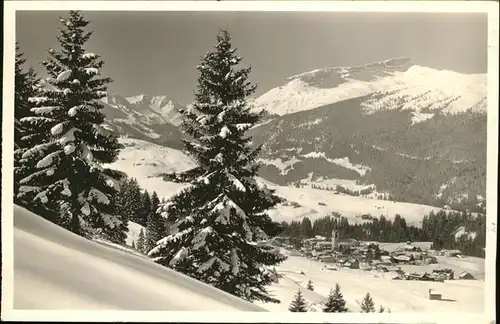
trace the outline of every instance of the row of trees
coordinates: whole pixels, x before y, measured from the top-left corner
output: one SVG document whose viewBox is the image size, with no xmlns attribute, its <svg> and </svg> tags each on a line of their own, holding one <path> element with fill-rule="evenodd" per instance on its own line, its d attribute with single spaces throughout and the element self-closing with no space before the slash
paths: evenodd
<svg viewBox="0 0 500 324">
<path fill-rule="evenodd" d="M 347 218 L 341 216 L 337 212 L 333 214 L 317 219 L 313 223 L 307 216 L 300 221 L 293 221 L 289 223 L 283 222 L 284 229 L 282 235 L 289 236 L 293 238 L 309 238 L 318 235 L 324 236 L 330 239 L 333 229 L 337 230 L 341 238 L 351 238 L 361 240 L 372 240 L 382 242 L 402 242 L 410 240 L 413 241 L 425 241 L 429 238 L 422 229 L 414 226 L 408 226 L 404 217 L 397 215 L 391 220 L 382 215 L 378 219 L 373 217 L 363 217 L 368 220 L 362 224 L 350 224 Z"/>
<path fill-rule="evenodd" d="M 323 306 L 323 312 L 330 313 L 344 313 L 350 311 L 346 306 L 346 302 L 341 292 L 341 288 L 338 282 L 335 286 L 335 289 L 331 290 Z M 294 299 L 291 303 L 289 307 L 289 312 L 308 312 L 308 306 L 307 302 L 302 293 L 300 288 L 295 295 Z M 360 304 L 360 311 L 364 313 L 376 312 L 375 304 L 370 294 L 371 293 L 367 293 L 362 300 Z M 380 304 L 379 311 L 380 313 L 384 312 L 385 308 Z M 313 283 L 309 282 L 308 287 L 309 290 L 313 290 L 309 287 L 309 284 L 312 288 L 312 284 Z M 386 310 L 389 312 L 391 310 Z"/>
<path fill-rule="evenodd" d="M 300 246 L 301 239 L 320 235 L 330 239 L 333 229 L 337 230 L 341 238 L 346 239 L 350 238 L 365 241 L 392 242 L 419 241 L 431 241 L 433 249 L 459 249 L 463 254 L 478 257 L 485 257 L 483 249 L 486 243 L 486 215 L 482 214 L 473 215 L 472 213 L 460 212 L 447 212 L 443 210 L 436 213 L 432 211 L 423 217 L 422 226 L 418 227 L 412 225 L 408 226 L 404 217 L 397 214 L 393 220 L 387 219 L 382 215 L 377 219 L 368 215 L 362 218 L 369 220 L 361 224 L 350 224 L 346 218 L 337 213 L 317 219 L 313 223 L 307 216 L 300 221 L 282 222 L 284 229 L 281 235 L 288 236 L 295 240 L 296 245 Z M 460 236 L 462 232 L 466 234 Z"/>
<path fill-rule="evenodd" d="M 432 212 L 428 215 L 424 216 L 422 223 L 422 228 L 429 240 L 433 242 L 432 249 L 458 249 L 466 255 L 481 257 L 486 257 L 483 250 L 486 245 L 486 214 L 479 214 L 475 215 L 468 213 L 448 212 L 440 211 L 436 213 Z"/>
</svg>

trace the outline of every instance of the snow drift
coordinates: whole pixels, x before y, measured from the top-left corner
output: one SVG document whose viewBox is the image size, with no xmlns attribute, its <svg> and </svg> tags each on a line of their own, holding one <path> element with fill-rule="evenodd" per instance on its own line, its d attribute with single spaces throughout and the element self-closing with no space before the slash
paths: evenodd
<svg viewBox="0 0 500 324">
<path fill-rule="evenodd" d="M 18 206 L 14 206 L 14 308 L 28 310 L 78 310 L 94 310 L 98 309 L 119 310 L 197 311 L 264 311 L 260 307 L 138 256 L 104 246 L 77 236 Z"/>
</svg>

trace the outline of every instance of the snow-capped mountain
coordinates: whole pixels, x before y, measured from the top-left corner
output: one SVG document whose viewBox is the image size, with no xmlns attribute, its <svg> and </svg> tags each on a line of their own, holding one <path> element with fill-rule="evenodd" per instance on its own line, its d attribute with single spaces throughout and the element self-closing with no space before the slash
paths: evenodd
<svg viewBox="0 0 500 324">
<path fill-rule="evenodd" d="M 318 187 L 330 187 L 334 184 L 349 182 L 347 189 L 376 187 L 372 195 L 389 196 L 401 201 L 441 205 L 468 202 L 470 197 L 485 197 L 486 141 L 486 74 L 469 75 L 417 66 L 405 57 L 354 67 L 335 67 L 311 71 L 289 77 L 284 85 L 270 90 L 252 101 L 254 109 L 267 112 L 264 122 L 250 130 L 255 145 L 263 145 L 260 176 L 280 185 L 304 183 Z M 115 94 L 104 99 L 107 119 L 119 134 L 182 150 L 181 139 L 187 136 L 180 131 L 178 109 L 182 106 L 167 96 L 142 95 L 126 97 Z"/>
<path fill-rule="evenodd" d="M 284 85 L 270 90 L 253 101 L 254 109 L 266 111 L 270 116 L 265 122 L 253 129 L 254 143 L 263 145 L 261 175 L 274 182 L 282 184 L 327 182 L 331 179 L 345 179 L 372 186 L 400 200 L 424 203 L 443 204 L 470 201 L 469 197 L 484 197 L 485 191 L 486 145 L 486 74 L 469 75 L 412 65 L 411 60 L 402 57 L 356 67 L 338 67 L 315 70 L 289 77 Z M 445 195 L 439 195 L 441 186 L 455 178 L 453 185 L 448 186 Z"/>
<path fill-rule="evenodd" d="M 180 145 L 180 140 L 183 136 L 178 127 L 180 120 L 179 109 L 184 107 L 167 96 L 153 96 L 144 94 L 131 97 L 125 97 L 118 94 L 107 94 L 109 95 L 101 100 L 105 103 L 104 111 L 107 123 L 121 136 L 136 138 L 150 141 L 159 144 L 177 147 Z"/>
<path fill-rule="evenodd" d="M 124 97 L 118 94 L 112 94 L 105 97 L 102 101 L 112 107 L 129 115 L 129 120 L 133 122 L 137 122 L 151 125 L 161 123 L 169 123 L 176 126 L 180 124 L 179 111 L 183 106 L 166 96 L 154 96 L 143 94 L 131 97 Z"/>
<path fill-rule="evenodd" d="M 462 74 L 450 71 L 433 69 L 412 64 L 409 58 L 396 58 L 354 67 L 334 67 L 315 70 L 292 76 L 287 79 L 284 85 L 270 90 L 255 100 L 254 105 L 256 110 L 265 110 L 271 114 L 283 115 L 312 109 L 342 101 L 363 96 L 372 95 L 370 99 L 363 102 L 362 106 L 365 113 L 371 113 L 385 109 L 407 109 L 412 111 L 411 122 L 416 123 L 432 117 L 436 112 L 449 113 L 459 113 L 470 110 L 478 112 L 486 112 L 487 74 Z"/>
</svg>

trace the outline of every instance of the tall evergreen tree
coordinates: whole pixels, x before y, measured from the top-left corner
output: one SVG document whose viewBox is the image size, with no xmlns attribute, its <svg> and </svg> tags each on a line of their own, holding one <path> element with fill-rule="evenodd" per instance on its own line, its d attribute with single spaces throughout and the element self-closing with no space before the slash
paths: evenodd
<svg viewBox="0 0 500 324">
<path fill-rule="evenodd" d="M 91 36 L 93 32 L 86 32 L 85 28 L 89 23 L 79 11 L 71 11 L 68 19 L 61 18 L 60 34 L 57 38 L 61 47 L 59 51 L 49 50 L 49 60 L 42 62 L 49 76 L 48 85 L 41 97 L 34 97 L 29 99 L 38 105 L 34 110 L 36 116 L 30 118 L 31 124 L 43 130 L 50 126 L 50 136 L 26 151 L 22 157 L 29 163 L 36 163 L 37 169 L 21 180 L 20 195 L 35 193 L 34 200 L 48 205 L 59 203 L 64 225 L 74 232 L 80 232 L 79 228 L 83 229 L 84 234 L 90 234 L 94 229 L 115 228 L 121 221 L 110 213 L 113 208 L 109 198 L 117 192 L 117 181 L 102 169 L 102 164 L 115 162 L 120 146 L 114 133 L 104 125 L 103 104 L 98 100 L 106 95 L 106 85 L 112 79 L 99 77 L 99 71 L 104 63 L 95 53 L 85 53 L 85 44 Z"/>
<path fill-rule="evenodd" d="M 266 292 L 266 286 L 272 283 L 272 278 L 264 275 L 266 266 L 272 266 L 284 260 L 284 256 L 252 243 L 277 232 L 278 224 L 273 222 L 265 211 L 282 201 L 270 190 L 260 188 L 255 179 L 259 166 L 256 161 L 260 148 L 254 150 L 250 147 L 251 137 L 245 137 L 245 133 L 260 120 L 261 115 L 251 111 L 246 98 L 256 90 L 248 80 L 250 68 L 236 68 L 242 59 L 236 55 L 228 31 L 220 31 L 214 51 L 207 53 L 198 67 L 198 85 L 193 105 L 189 109 L 181 111 L 183 128 L 194 140 L 184 142 L 186 150 L 197 160 L 199 166 L 183 173 L 169 176 L 178 181 L 190 182 L 190 186 L 163 205 L 162 210 L 171 222 L 175 232 L 161 240 L 150 253 L 155 261 L 249 301 L 257 300 L 279 302 Z"/>
<path fill-rule="evenodd" d="M 363 299 L 361 305 L 361 312 L 366 313 L 375 312 L 375 305 L 371 296 L 368 292 Z"/>
<path fill-rule="evenodd" d="M 36 74 L 31 67 L 28 71 L 24 71 L 23 66 L 26 61 L 22 52 L 20 52 L 18 44 L 16 42 L 15 68 L 14 107 L 14 114 L 15 118 L 14 123 L 14 202 L 23 206 L 34 212 L 40 212 L 33 201 L 34 194 L 31 197 L 25 196 L 23 200 L 18 197 L 21 180 L 36 169 L 36 162 L 32 161 L 23 160 L 23 154 L 31 147 L 41 142 L 43 138 L 49 136 L 49 127 L 42 128 L 38 125 L 31 124 L 32 118 L 35 113 L 30 110 L 35 106 L 30 102 L 30 98 L 38 95 L 41 91 L 40 81 Z"/>
<path fill-rule="evenodd" d="M 145 248 L 145 241 L 144 232 L 142 228 L 141 229 L 138 236 L 136 246 L 137 250 L 141 252 L 144 252 Z"/>
<path fill-rule="evenodd" d="M 146 223 L 141 220 L 140 216 L 139 216 L 144 203 L 144 198 L 141 192 L 141 189 L 136 179 L 132 178 L 125 181 L 123 190 L 120 193 L 120 211 L 124 216 L 126 218 L 131 221 L 139 224 L 146 227 Z"/>
<path fill-rule="evenodd" d="M 121 201 L 120 200 L 120 194 L 116 194 L 111 196 L 110 197 L 110 214 L 114 216 L 117 220 L 115 226 L 107 226 L 103 228 L 103 233 L 105 238 L 115 243 L 120 244 L 125 244 L 127 236 L 128 228 L 128 221 L 127 216 L 121 213 L 121 209 L 119 205 Z M 110 176 L 118 177 L 118 175 L 110 172 L 110 170 L 104 170 Z"/>
<path fill-rule="evenodd" d="M 302 295 L 302 293 L 299 289 L 295 295 L 294 299 L 288 308 L 290 312 L 307 312 L 307 305 L 306 301 Z"/>
<path fill-rule="evenodd" d="M 164 237 L 165 233 L 165 221 L 161 215 L 158 212 L 160 201 L 156 192 L 153 192 L 151 196 L 151 204 L 150 209 L 151 211 L 149 215 L 146 227 L 146 240 L 145 247 L 146 251 L 149 251 L 156 246 L 156 244 L 160 239 Z"/>
<path fill-rule="evenodd" d="M 142 195 L 141 207 L 138 212 L 136 222 L 144 226 L 147 226 L 147 223 L 149 218 L 153 211 L 152 208 L 152 204 L 151 197 L 148 191 L 146 189 Z"/>
<path fill-rule="evenodd" d="M 313 230 L 311 221 L 308 217 L 304 217 L 302 220 L 301 227 L 301 236 L 308 238 L 308 237 L 312 237 L 313 233 Z"/>
<path fill-rule="evenodd" d="M 324 312 L 333 313 L 342 312 L 346 312 L 349 310 L 344 306 L 346 305 L 346 301 L 345 301 L 341 292 L 340 289 L 341 288 L 339 284 L 335 284 L 335 290 L 331 290 L 328 297 L 323 310 Z"/>
</svg>

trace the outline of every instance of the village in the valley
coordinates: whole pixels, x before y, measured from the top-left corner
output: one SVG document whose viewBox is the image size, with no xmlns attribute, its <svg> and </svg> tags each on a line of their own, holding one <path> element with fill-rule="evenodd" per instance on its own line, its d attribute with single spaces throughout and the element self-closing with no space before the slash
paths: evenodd
<svg viewBox="0 0 500 324">
<path fill-rule="evenodd" d="M 299 257 L 322 263 L 321 271 L 341 271 L 345 269 L 352 269 L 360 271 L 370 272 L 377 278 L 380 274 L 393 280 L 406 280 L 444 282 L 450 280 L 477 280 L 473 274 L 457 267 L 448 267 L 449 264 L 453 264 L 453 260 L 461 260 L 468 257 L 462 255 L 461 251 L 456 249 L 450 250 L 445 249 L 437 250 L 431 249 L 429 242 L 381 243 L 374 241 L 359 241 L 355 239 L 345 239 L 340 236 L 338 231 L 334 230 L 331 235 L 331 239 L 318 235 L 312 238 L 302 239 L 300 250 L 293 245 L 288 237 L 276 237 L 268 241 L 263 241 L 259 243 L 274 248 L 274 252 L 287 254 L 293 257 Z M 441 299 L 441 295 L 429 289 L 428 298 L 432 300 Z M 279 271 L 274 270 L 274 281 L 279 283 L 280 276 Z M 305 271 L 299 271 L 303 275 L 307 275 Z"/>
</svg>

